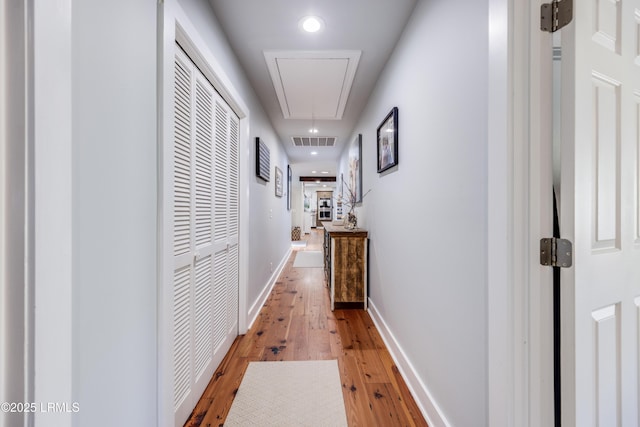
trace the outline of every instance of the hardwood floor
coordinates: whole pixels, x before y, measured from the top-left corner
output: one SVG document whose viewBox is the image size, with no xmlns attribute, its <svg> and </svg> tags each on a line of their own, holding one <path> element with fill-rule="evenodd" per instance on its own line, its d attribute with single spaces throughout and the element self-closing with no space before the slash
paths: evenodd
<svg viewBox="0 0 640 427">
<path fill-rule="evenodd" d="M 295 252 L 299 250 L 322 250 L 322 230 L 314 230 L 305 238 L 308 243 L 306 248 L 295 248 L 266 303 L 253 326 L 246 335 L 238 337 L 215 373 L 185 427 L 222 427 L 249 361 L 272 361 L 338 359 L 348 422 L 350 426 L 423 426 L 427 425 L 382 340 L 369 315 L 364 310 L 330 310 L 329 294 L 325 285 L 323 268 L 293 268 Z M 277 383 L 273 390 L 277 393 Z"/>
</svg>

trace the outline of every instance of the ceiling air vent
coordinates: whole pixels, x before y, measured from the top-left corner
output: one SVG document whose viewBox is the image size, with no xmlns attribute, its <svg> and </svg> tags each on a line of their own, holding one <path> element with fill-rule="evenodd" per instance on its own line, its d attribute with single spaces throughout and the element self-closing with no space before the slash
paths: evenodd
<svg viewBox="0 0 640 427">
<path fill-rule="evenodd" d="M 293 142 L 294 146 L 299 147 L 333 147 L 336 141 L 336 137 L 292 137 Z"/>
</svg>

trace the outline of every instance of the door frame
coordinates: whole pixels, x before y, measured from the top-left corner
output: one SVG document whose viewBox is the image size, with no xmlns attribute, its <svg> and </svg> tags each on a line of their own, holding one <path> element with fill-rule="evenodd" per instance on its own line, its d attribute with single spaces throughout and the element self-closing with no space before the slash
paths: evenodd
<svg viewBox="0 0 640 427">
<path fill-rule="evenodd" d="M 552 284 L 552 269 L 539 266 L 539 238 L 552 235 L 551 112 L 542 108 L 551 96 L 552 71 L 551 64 L 551 35 L 539 31 L 540 3 L 522 0 L 489 0 L 489 87 L 488 132 L 488 228 L 487 306 L 488 320 L 488 426 L 524 426 L 553 425 L 553 351 L 551 306 Z"/>
<path fill-rule="evenodd" d="M 34 166 L 31 172 L 27 171 L 27 179 L 32 179 L 34 203 L 28 213 L 33 216 L 33 258 L 25 260 L 32 263 L 33 275 L 34 305 L 28 308 L 28 315 L 33 321 L 33 402 L 73 402 L 73 297 L 73 194 L 72 176 L 73 172 L 72 141 L 72 5 L 70 1 L 44 2 L 29 0 L 26 3 L 30 20 L 27 30 L 31 62 L 28 67 L 31 89 L 27 94 L 27 109 L 31 122 L 29 126 Z M 38 425 L 71 425 L 73 414 L 64 412 L 54 414 L 37 412 L 33 416 L 33 424 Z"/>
<path fill-rule="evenodd" d="M 29 25 L 33 17 L 33 5 L 31 1 L 19 2 L 0 0 L 0 27 L 9 41 L 0 45 L 0 87 L 4 88 L 0 95 L 0 273 L 0 313 L 0 377 L 4 378 L 0 391 L 0 402 L 34 402 L 34 334 L 35 262 L 34 182 L 33 93 L 33 44 Z M 33 425 L 34 414 L 27 412 L 4 412 L 0 413 L 0 425 Z"/>
<path fill-rule="evenodd" d="M 174 426 L 173 401 L 173 307 L 173 260 L 172 243 L 166 239 L 173 234 L 171 219 L 163 216 L 171 199 L 172 179 L 165 171 L 172 170 L 169 163 L 172 158 L 165 149 L 172 144 L 173 132 L 173 79 L 176 42 L 180 44 L 187 54 L 239 118 L 240 147 L 239 158 L 240 166 L 239 187 L 239 267 L 238 334 L 245 334 L 248 328 L 247 297 L 249 262 L 248 242 L 249 212 L 249 197 L 250 161 L 250 111 L 244 100 L 233 84 L 225 71 L 176 0 L 166 0 L 158 4 L 158 213 L 158 319 L 158 426 Z"/>
</svg>

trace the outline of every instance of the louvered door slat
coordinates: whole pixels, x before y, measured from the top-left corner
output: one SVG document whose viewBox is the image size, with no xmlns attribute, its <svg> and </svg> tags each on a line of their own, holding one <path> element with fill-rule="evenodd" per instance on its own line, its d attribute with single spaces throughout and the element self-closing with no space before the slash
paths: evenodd
<svg viewBox="0 0 640 427">
<path fill-rule="evenodd" d="M 190 236 L 191 224 L 190 206 L 191 202 L 191 92 L 191 73 L 176 57 L 175 66 L 175 93 L 174 98 L 175 102 L 174 135 L 174 255 L 189 253 L 191 240 Z"/>
<path fill-rule="evenodd" d="M 212 271 L 211 256 L 208 256 L 197 261 L 195 268 L 196 273 L 195 278 L 195 374 L 199 376 L 211 360 L 213 355 L 213 347 L 211 330 L 212 324 L 212 302 L 211 271 Z"/>
<path fill-rule="evenodd" d="M 228 129 L 228 115 L 226 109 L 220 102 L 216 102 L 215 110 L 216 128 L 215 134 L 214 181 L 214 240 L 218 241 L 226 239 L 228 232 Z"/>
<path fill-rule="evenodd" d="M 229 145 L 228 161 L 229 165 L 229 198 L 228 221 L 228 238 L 231 245 L 229 248 L 228 259 L 227 304 L 227 330 L 231 330 L 237 327 L 238 309 L 239 259 L 238 232 L 239 234 L 239 121 L 235 115 L 230 114 Z"/>
<path fill-rule="evenodd" d="M 227 292 L 227 304 L 226 302 L 227 315 L 226 319 L 227 323 L 226 328 L 227 331 L 232 330 L 237 323 L 238 315 L 238 294 L 239 272 L 238 273 L 239 265 L 239 248 L 237 244 L 230 247 L 228 257 L 228 269 Z"/>
<path fill-rule="evenodd" d="M 239 227 L 239 124 L 237 118 L 232 116 L 230 120 L 229 147 L 229 198 L 228 221 L 228 230 L 229 236 L 234 236 L 234 238 L 238 235 Z"/>
<path fill-rule="evenodd" d="M 176 409 L 188 394 L 190 390 L 191 382 L 191 327 L 190 320 L 191 316 L 190 309 L 190 290 L 191 278 L 190 265 L 178 270 L 174 273 L 174 351 L 174 404 Z"/>
<path fill-rule="evenodd" d="M 211 219 L 212 191 L 212 170 L 211 166 L 212 158 L 212 115 L 213 117 L 212 90 L 210 87 L 206 87 L 202 82 L 197 80 L 196 83 L 196 116 L 195 125 L 196 140 L 195 176 L 196 198 L 195 202 L 196 206 L 196 216 L 195 220 L 196 228 L 196 246 L 206 245 L 211 243 L 211 235 L 212 223 Z"/>
<path fill-rule="evenodd" d="M 226 293 L 227 273 L 227 260 L 226 251 L 215 254 L 214 268 L 213 303 L 213 348 L 216 349 L 223 341 L 226 334 L 226 307 L 227 297 Z"/>
</svg>

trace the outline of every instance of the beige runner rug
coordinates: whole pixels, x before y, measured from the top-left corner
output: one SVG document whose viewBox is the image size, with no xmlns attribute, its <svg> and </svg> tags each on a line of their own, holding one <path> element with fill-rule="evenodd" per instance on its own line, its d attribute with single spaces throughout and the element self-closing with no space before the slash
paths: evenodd
<svg viewBox="0 0 640 427">
<path fill-rule="evenodd" d="M 319 361 L 250 362 L 223 426 L 327 426 L 347 426 L 347 422 L 337 360 L 323 360 Z"/>
<path fill-rule="evenodd" d="M 293 267 L 298 268 L 302 267 L 321 268 L 324 266 L 324 262 L 323 253 L 320 251 L 298 251 L 294 260 Z"/>
</svg>

